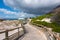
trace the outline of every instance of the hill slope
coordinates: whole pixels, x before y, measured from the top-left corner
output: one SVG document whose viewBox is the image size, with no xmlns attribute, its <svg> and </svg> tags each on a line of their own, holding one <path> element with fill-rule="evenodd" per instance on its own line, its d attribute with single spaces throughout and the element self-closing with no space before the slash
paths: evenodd
<svg viewBox="0 0 60 40">
<path fill-rule="evenodd" d="M 32 23 L 33 24 L 38 26 L 43 25 L 50 28 L 53 28 L 53 31 L 58 32 L 60 33 L 60 6 L 57 7 L 52 11 L 51 12 L 41 16 L 35 17 L 37 18 L 32 18 L 31 24 Z M 45 18 L 50 18 L 52 20 L 49 20 L 53 23 L 49 23 L 45 21 L 40 21 Z M 38 21 L 37 22 L 37 20 L 38 20 Z M 38 24 L 39 25 L 37 25 L 37 24 Z"/>
<path fill-rule="evenodd" d="M 52 18 L 52 21 L 59 22 L 60 22 L 60 5 L 56 7 L 51 13 L 55 14 L 53 15 L 55 16 L 50 17 Z"/>
</svg>

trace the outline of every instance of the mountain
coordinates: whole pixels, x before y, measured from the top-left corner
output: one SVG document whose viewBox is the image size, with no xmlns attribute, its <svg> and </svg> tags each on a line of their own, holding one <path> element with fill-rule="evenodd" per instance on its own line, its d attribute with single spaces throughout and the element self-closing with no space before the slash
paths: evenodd
<svg viewBox="0 0 60 40">
<path fill-rule="evenodd" d="M 0 17 L 0 20 L 18 20 L 18 18 L 3 18 L 1 19 Z"/>
<path fill-rule="evenodd" d="M 53 15 L 51 18 L 52 20 L 50 21 L 60 22 L 60 5 L 58 6 L 51 11 L 50 13 L 54 14 Z"/>
<path fill-rule="evenodd" d="M 55 8 L 55 9 L 58 8 L 60 8 L 60 5 Z"/>
</svg>

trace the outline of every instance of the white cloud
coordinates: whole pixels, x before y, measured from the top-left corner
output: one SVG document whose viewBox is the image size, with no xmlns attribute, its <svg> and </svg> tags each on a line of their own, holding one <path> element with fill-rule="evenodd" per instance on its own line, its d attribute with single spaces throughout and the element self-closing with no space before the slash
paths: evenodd
<svg viewBox="0 0 60 40">
<path fill-rule="evenodd" d="M 36 16 L 35 15 L 22 12 L 18 12 L 8 11 L 10 10 L 0 8 L 0 13 L 3 13 L 7 15 L 4 17 L 9 18 L 13 18 L 11 17 L 16 18 L 18 18 L 21 17 L 19 18 L 23 17 L 21 18 L 30 17 Z M 10 15 L 10 16 L 9 17 L 9 15 Z M 15 16 L 14 17 L 14 15 L 15 15 Z M 0 15 L 0 17 L 1 17 L 1 16 Z"/>
<path fill-rule="evenodd" d="M 19 11 L 19 14 L 16 14 L 17 16 L 23 18 L 30 17 L 34 17 L 35 15 L 34 14 L 30 14 L 22 12 L 20 13 Z"/>
<path fill-rule="evenodd" d="M 4 13 L 5 14 L 16 14 L 16 12 L 8 11 L 10 10 L 0 8 L 0 12 Z"/>
<path fill-rule="evenodd" d="M 27 7 L 32 8 L 44 7 L 51 6 L 56 4 L 60 4 L 60 0 L 4 0 L 4 3 L 9 6 L 18 8 L 22 7 L 26 7 L 27 9 Z"/>
<path fill-rule="evenodd" d="M 38 14 L 43 14 L 49 12 L 54 8 L 59 5 L 60 5 L 60 0 L 3 0 L 4 4 L 15 9 L 15 10 L 18 9 L 23 11 L 27 13 L 37 14 L 40 15 Z"/>
</svg>

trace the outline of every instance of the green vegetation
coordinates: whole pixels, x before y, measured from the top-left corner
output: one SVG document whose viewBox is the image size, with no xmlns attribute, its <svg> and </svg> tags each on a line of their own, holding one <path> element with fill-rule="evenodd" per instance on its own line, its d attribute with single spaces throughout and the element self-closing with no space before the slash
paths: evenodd
<svg viewBox="0 0 60 40">
<path fill-rule="evenodd" d="M 59 32 L 60 34 L 60 25 L 59 24 L 55 22 L 49 23 L 42 21 L 44 22 L 40 21 L 35 21 L 38 20 L 42 20 L 44 18 L 54 16 L 51 14 L 46 14 L 41 16 L 34 18 L 33 17 L 31 22 L 33 22 L 31 23 L 37 25 L 37 23 L 39 27 L 39 25 L 43 25 L 50 28 L 53 28 L 54 33 L 55 32 Z"/>
<path fill-rule="evenodd" d="M 42 20 L 44 18 L 48 18 L 54 15 L 51 14 L 49 13 L 41 16 L 35 17 L 37 18 L 32 18 L 32 21 L 34 21 L 38 19 L 38 20 Z"/>
</svg>

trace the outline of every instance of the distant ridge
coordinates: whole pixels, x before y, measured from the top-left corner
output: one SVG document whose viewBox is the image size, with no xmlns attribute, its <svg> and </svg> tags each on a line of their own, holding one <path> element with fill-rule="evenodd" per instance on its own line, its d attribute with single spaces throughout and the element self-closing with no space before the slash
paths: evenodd
<svg viewBox="0 0 60 40">
<path fill-rule="evenodd" d="M 60 8 L 60 5 L 56 7 L 56 8 Z"/>
<path fill-rule="evenodd" d="M 0 19 L 1 20 L 18 20 L 18 18 L 2 18 L 4 19 Z"/>
<path fill-rule="evenodd" d="M 51 15 L 52 21 L 59 22 L 60 22 L 60 5 L 58 6 L 51 11 L 50 13 L 54 15 L 52 17 Z"/>
<path fill-rule="evenodd" d="M 59 13 L 60 11 L 60 5 L 58 6 L 55 8 L 54 8 L 53 12 L 55 13 Z"/>
</svg>

